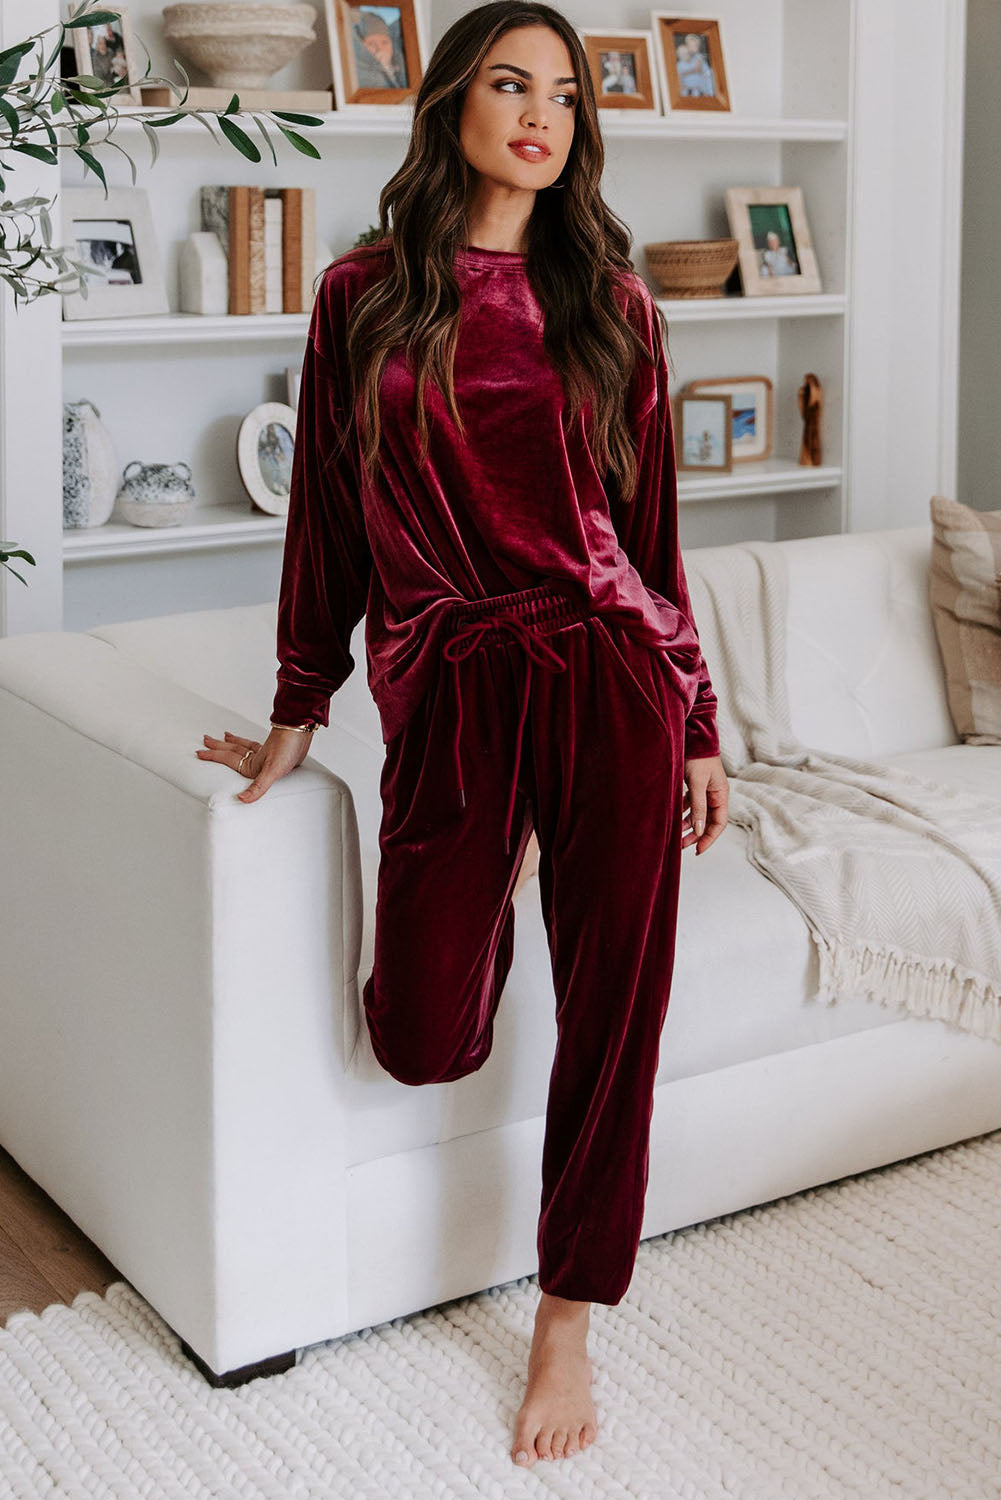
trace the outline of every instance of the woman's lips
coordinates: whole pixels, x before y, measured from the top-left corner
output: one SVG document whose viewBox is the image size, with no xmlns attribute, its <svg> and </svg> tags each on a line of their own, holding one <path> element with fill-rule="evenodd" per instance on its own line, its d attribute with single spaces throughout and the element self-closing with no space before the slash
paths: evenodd
<svg viewBox="0 0 1001 1500">
<path fill-rule="evenodd" d="M 523 160 L 539 162 L 549 160 L 550 153 L 548 149 L 542 147 L 536 148 L 523 141 L 522 143 L 509 143 L 509 148 Z"/>
</svg>

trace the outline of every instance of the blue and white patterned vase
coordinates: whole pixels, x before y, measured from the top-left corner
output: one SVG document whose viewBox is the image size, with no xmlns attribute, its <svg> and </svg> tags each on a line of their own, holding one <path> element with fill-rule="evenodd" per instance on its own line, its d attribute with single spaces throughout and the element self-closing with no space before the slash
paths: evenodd
<svg viewBox="0 0 1001 1500">
<path fill-rule="evenodd" d="M 187 520 L 195 504 L 196 496 L 191 481 L 191 468 L 184 460 L 171 464 L 151 463 L 143 464 L 134 459 L 126 466 L 118 495 L 117 512 L 123 520 L 139 526 L 158 527 L 181 525 Z"/>
<path fill-rule="evenodd" d="M 85 398 L 79 401 L 63 403 L 63 529 L 79 529 L 103 525 L 111 516 L 115 503 L 119 469 L 119 460 L 111 433 L 101 420 L 99 411 L 91 401 Z"/>
</svg>

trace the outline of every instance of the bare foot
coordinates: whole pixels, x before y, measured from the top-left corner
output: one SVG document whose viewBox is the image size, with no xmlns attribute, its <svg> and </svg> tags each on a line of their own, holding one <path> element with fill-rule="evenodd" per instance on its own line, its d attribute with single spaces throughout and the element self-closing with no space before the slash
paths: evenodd
<svg viewBox="0 0 1001 1500">
<path fill-rule="evenodd" d="M 516 1417 L 511 1456 L 522 1467 L 532 1467 L 537 1460 L 568 1457 L 589 1446 L 597 1436 L 597 1416 L 590 1392 L 593 1367 L 586 1350 L 590 1303 L 560 1298 L 541 1292 L 529 1358 L 526 1394 Z"/>
</svg>

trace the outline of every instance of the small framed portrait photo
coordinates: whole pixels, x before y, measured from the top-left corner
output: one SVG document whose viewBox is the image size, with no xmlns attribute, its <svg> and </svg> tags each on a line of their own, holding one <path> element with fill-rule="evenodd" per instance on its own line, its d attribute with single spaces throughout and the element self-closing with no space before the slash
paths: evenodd
<svg viewBox="0 0 1001 1500">
<path fill-rule="evenodd" d="M 139 81 L 145 74 L 139 63 L 135 38 L 128 8 L 115 4 L 115 16 L 110 19 L 73 29 L 72 34 L 75 67 L 78 75 L 91 75 L 107 86 L 122 85 L 114 96 L 115 105 L 142 105 Z M 68 18 L 72 19 L 79 8 L 71 5 Z"/>
<path fill-rule="evenodd" d="M 764 459 L 771 455 L 773 447 L 773 384 L 769 377 L 761 374 L 720 380 L 695 380 L 687 382 L 683 388 L 683 394 L 713 395 L 728 395 L 731 401 L 732 459 L 733 464 Z"/>
<path fill-rule="evenodd" d="M 290 501 L 292 469 L 297 422 L 297 412 L 289 403 L 265 402 L 258 405 L 245 415 L 237 434 L 237 465 L 245 488 L 255 506 L 270 515 L 287 515 Z"/>
<path fill-rule="evenodd" d="M 587 57 L 599 111 L 616 112 L 619 119 L 625 111 L 633 118 L 659 118 L 661 111 L 651 34 L 648 30 L 628 29 L 614 32 L 584 27 L 577 29 Z M 613 118 L 610 112 L 605 118 Z"/>
<path fill-rule="evenodd" d="M 684 390 L 675 397 L 675 425 L 676 463 L 678 472 L 724 473 L 732 470 L 732 402 L 729 394 L 690 394 Z"/>
<path fill-rule="evenodd" d="M 80 283 L 85 290 L 66 292 L 61 299 L 63 320 L 78 320 L 166 314 L 170 311 L 158 247 L 154 235 L 148 195 L 142 188 L 110 186 L 106 193 L 102 187 L 63 187 L 61 195 L 65 241 L 74 245 Z"/>
<path fill-rule="evenodd" d="M 412 106 L 413 97 L 422 80 L 427 49 L 427 18 L 423 0 L 403 0 L 385 5 L 362 3 L 358 0 L 325 0 L 335 109 L 371 114 L 381 113 L 406 114 Z"/>
<path fill-rule="evenodd" d="M 802 190 L 797 187 L 758 187 L 727 188 L 725 194 L 727 214 L 732 236 L 739 242 L 738 261 L 744 296 L 819 293 L 823 289 L 807 221 Z"/>
<path fill-rule="evenodd" d="M 719 20 L 711 18 L 698 18 L 655 10 L 652 14 L 657 58 L 666 111 L 732 111 L 732 102 L 724 62 Z"/>
</svg>

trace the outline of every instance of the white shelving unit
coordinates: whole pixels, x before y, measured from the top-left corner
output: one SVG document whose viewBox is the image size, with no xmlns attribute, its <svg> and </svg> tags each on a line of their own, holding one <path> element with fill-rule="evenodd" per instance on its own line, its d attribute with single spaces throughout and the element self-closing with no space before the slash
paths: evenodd
<svg viewBox="0 0 1001 1500">
<path fill-rule="evenodd" d="M 917 0 L 885 0 L 878 8 L 855 0 L 716 0 L 737 111 L 637 121 L 601 112 L 606 151 L 605 198 L 633 232 L 633 262 L 646 275 L 645 242 L 727 235 L 723 190 L 730 184 L 802 186 L 824 287 L 821 295 L 665 300 L 674 390 L 691 379 L 767 374 L 775 392 L 774 455 L 721 476 L 680 476 L 683 545 L 861 529 L 923 519 L 929 494 L 954 484 L 959 193 L 965 0 Z M 60 322 L 50 307 L 20 313 L 21 331 L 1 336 L 9 382 L 1 414 L 16 433 L 0 463 L 0 534 L 42 553 L 30 607 L 0 576 L 3 629 L 85 628 L 97 622 L 276 597 L 285 520 L 259 513 L 243 495 L 234 454 L 239 421 L 260 400 L 285 400 L 285 368 L 300 361 L 308 314 L 202 318 L 188 315 Z M 198 189 L 209 182 L 315 186 L 321 242 L 337 255 L 376 221 L 379 188 L 400 164 L 410 122 L 324 114 L 322 126 L 304 131 L 323 153 L 319 163 L 303 158 L 272 130 L 280 162 L 250 163 L 192 119 L 163 129 L 155 167 L 140 122 L 124 107 L 115 137 L 136 162 L 139 185 L 149 191 L 171 306 L 177 308 L 177 251 L 197 222 Z M 116 525 L 64 533 L 50 450 L 61 401 L 91 398 L 113 432 L 121 461 L 190 462 L 200 503 L 190 524 L 163 530 Z M 825 394 L 822 467 L 798 465 L 801 426 L 795 394 L 808 370 L 820 376 Z M 3 45 L 56 20 L 59 0 L 2 0 Z M 133 0 L 130 13 L 159 74 L 173 73 L 158 0 Z M 274 80 L 276 87 L 324 87 L 329 82 L 321 6 L 318 43 Z M 35 496 L 24 489 L 31 471 L 18 424 L 44 408 L 34 427 L 46 453 Z M 8 376 L 29 326 L 36 330 L 32 403 Z M 21 165 L 9 196 L 58 190 L 58 171 Z M 111 184 L 129 185 L 132 174 L 120 151 L 97 148 Z M 437 38 L 464 7 L 435 1 L 430 32 Z M 96 181 L 68 151 L 60 178 L 65 185 Z M 622 12 L 623 26 L 649 25 L 646 13 Z M 56 203 L 55 235 L 65 240 Z"/>
</svg>

